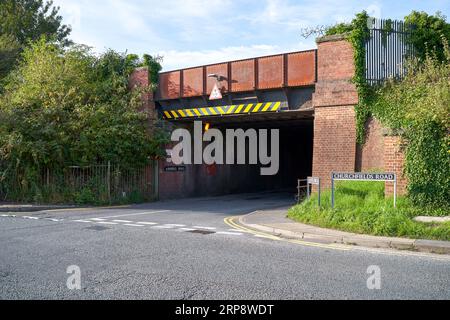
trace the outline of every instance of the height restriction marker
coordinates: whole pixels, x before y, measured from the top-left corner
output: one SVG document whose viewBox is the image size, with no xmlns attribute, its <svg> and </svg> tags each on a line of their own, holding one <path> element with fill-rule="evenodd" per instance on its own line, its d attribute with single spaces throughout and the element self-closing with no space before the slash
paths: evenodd
<svg viewBox="0 0 450 320">
<path fill-rule="evenodd" d="M 223 98 L 222 94 L 217 84 L 218 83 L 216 83 L 213 88 L 213 89 L 209 98 L 209 100 L 219 100 Z"/>
</svg>

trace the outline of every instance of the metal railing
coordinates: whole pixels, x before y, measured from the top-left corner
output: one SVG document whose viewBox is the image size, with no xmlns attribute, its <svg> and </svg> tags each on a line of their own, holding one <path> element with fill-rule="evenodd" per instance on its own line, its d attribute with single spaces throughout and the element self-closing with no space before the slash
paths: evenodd
<svg viewBox="0 0 450 320">
<path fill-rule="evenodd" d="M 0 185 L 0 201 L 33 201 L 51 203 L 67 202 L 84 203 L 109 203 L 132 202 L 149 201 L 155 198 L 155 173 L 153 164 L 137 168 L 128 168 L 108 162 L 84 166 L 70 166 L 60 169 L 44 168 L 37 173 L 33 179 L 26 177 L 25 172 L 19 169 L 4 175 Z"/>
<path fill-rule="evenodd" d="M 299 203 L 303 200 L 308 197 L 308 179 L 298 179 L 297 192 L 297 196 L 296 194 L 295 200 Z"/>
<path fill-rule="evenodd" d="M 369 22 L 370 39 L 365 43 L 366 57 L 365 61 L 366 69 L 366 80 L 370 85 L 378 84 L 389 78 L 401 78 L 405 75 L 406 69 L 406 64 L 407 60 L 415 55 L 415 50 L 413 45 L 409 39 L 414 31 L 414 26 L 405 22 L 372 18 Z"/>
</svg>

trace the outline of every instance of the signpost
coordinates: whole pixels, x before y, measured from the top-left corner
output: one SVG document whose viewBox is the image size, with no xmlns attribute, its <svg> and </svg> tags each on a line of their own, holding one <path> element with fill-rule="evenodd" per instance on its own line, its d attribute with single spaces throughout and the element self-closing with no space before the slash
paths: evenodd
<svg viewBox="0 0 450 320">
<path fill-rule="evenodd" d="M 397 178 L 396 174 L 392 173 L 337 173 L 333 172 L 331 175 L 331 184 L 332 192 L 331 199 L 332 209 L 335 205 L 335 181 L 375 181 L 394 182 L 394 207 L 396 207 L 397 189 Z"/>
<path fill-rule="evenodd" d="M 167 166 L 165 167 L 164 168 L 164 172 L 184 172 L 186 171 L 186 167 L 184 166 Z"/>
<path fill-rule="evenodd" d="M 311 185 L 317 185 L 318 187 L 318 204 L 320 208 L 321 198 L 321 187 L 320 178 L 318 177 L 307 177 L 307 196 L 308 200 L 310 199 L 311 191 Z"/>
</svg>

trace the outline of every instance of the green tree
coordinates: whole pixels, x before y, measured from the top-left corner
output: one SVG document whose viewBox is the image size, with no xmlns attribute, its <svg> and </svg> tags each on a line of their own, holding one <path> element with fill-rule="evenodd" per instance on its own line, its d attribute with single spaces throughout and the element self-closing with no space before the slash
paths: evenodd
<svg viewBox="0 0 450 320">
<path fill-rule="evenodd" d="M 14 67 L 22 49 L 27 46 L 28 42 L 37 40 L 44 36 L 48 39 L 56 40 L 63 45 L 68 45 L 72 43 L 68 38 L 71 31 L 70 27 L 62 23 L 62 18 L 58 13 L 60 7 L 54 7 L 52 1 L 34 0 L 2 0 L 0 3 L 0 80 L 6 76 Z"/>
<path fill-rule="evenodd" d="M 58 14 L 59 7 L 53 7 L 53 1 L 33 0 L 2 0 L 0 3 L 0 35 L 8 34 L 14 37 L 20 43 L 24 45 L 29 41 L 37 40 L 44 35 L 55 40 L 60 42 L 64 45 L 70 44 L 68 37 L 72 29 L 62 23 L 62 17 Z"/>
<path fill-rule="evenodd" d="M 409 15 L 405 17 L 405 22 L 411 24 L 413 29 L 411 41 L 416 49 L 418 57 L 424 60 L 427 53 L 435 54 L 440 61 L 445 61 L 444 49 L 442 40 L 443 36 L 447 41 L 450 41 L 450 24 L 446 21 L 447 17 L 438 12 L 434 15 L 430 15 L 425 12 L 412 11 Z"/>
<path fill-rule="evenodd" d="M 155 130 L 149 135 L 151 120 L 145 112 L 141 112 L 141 95 L 150 88 L 130 91 L 128 87 L 128 78 L 132 69 L 126 55 L 117 53 L 111 50 L 99 57 L 93 55 L 86 46 L 73 46 L 66 48 L 42 39 L 24 50 L 23 58 L 16 70 L 9 75 L 4 94 L 0 100 L 0 164 L 7 165 L 0 169 L 0 176 L 6 172 L 21 172 L 21 180 L 27 185 L 32 185 L 43 168 L 47 167 L 56 169 L 75 164 L 80 165 L 106 161 L 110 161 L 125 167 L 137 167 L 147 164 L 149 160 L 162 154 L 161 144 L 167 140 L 165 135 Z"/>
<path fill-rule="evenodd" d="M 11 70 L 15 63 L 19 54 L 20 54 L 21 46 L 19 42 L 12 36 L 7 34 L 2 34 L 4 35 L 0 35 L 0 80 L 4 78 Z M 0 82 L 0 89 L 2 86 Z"/>
<path fill-rule="evenodd" d="M 159 83 L 158 82 L 158 75 L 159 73 L 162 69 L 161 63 L 163 58 L 160 56 L 153 57 L 153 56 L 147 54 L 143 54 L 143 59 L 141 63 L 141 66 L 146 66 L 149 68 L 150 74 L 150 81 L 155 84 Z"/>
</svg>

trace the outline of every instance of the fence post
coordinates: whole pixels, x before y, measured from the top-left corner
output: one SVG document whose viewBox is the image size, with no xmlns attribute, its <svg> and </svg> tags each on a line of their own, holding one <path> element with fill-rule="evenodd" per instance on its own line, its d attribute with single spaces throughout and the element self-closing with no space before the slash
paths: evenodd
<svg viewBox="0 0 450 320">
<path fill-rule="evenodd" d="M 46 187 L 49 188 L 50 182 L 49 172 L 49 168 L 47 166 L 46 171 Z"/>
<path fill-rule="evenodd" d="M 335 203 L 335 192 L 334 179 L 334 175 L 332 172 L 331 177 L 331 205 L 332 209 L 334 209 Z"/>
<path fill-rule="evenodd" d="M 108 161 L 107 172 L 107 182 L 108 196 L 109 204 L 111 204 L 111 165 L 110 161 Z"/>
<path fill-rule="evenodd" d="M 319 177 L 318 192 L 318 204 L 320 210 L 321 200 L 321 180 Z"/>
<path fill-rule="evenodd" d="M 310 200 L 310 185 L 308 180 L 307 183 L 307 199 Z"/>
<path fill-rule="evenodd" d="M 153 176 L 154 182 L 154 194 L 155 200 L 158 200 L 159 196 L 159 162 L 156 158 L 154 161 L 153 159 L 154 178 Z"/>
</svg>

